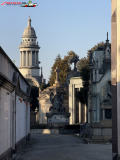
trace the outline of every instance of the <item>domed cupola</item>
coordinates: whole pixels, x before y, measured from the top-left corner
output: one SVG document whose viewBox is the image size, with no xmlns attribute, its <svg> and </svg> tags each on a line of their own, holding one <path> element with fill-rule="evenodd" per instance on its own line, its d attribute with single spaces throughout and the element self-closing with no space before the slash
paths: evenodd
<svg viewBox="0 0 120 160">
<path fill-rule="evenodd" d="M 37 38 L 36 35 L 34 28 L 31 26 L 31 20 L 29 15 L 28 24 L 28 25 L 25 29 L 23 33 L 23 37 L 21 38 Z"/>
<path fill-rule="evenodd" d="M 30 16 L 28 20 L 28 25 L 25 29 L 23 33 L 22 41 L 19 48 L 20 50 L 20 65 L 19 69 L 23 76 L 25 77 L 34 76 L 32 77 L 39 76 L 39 69 L 40 71 L 39 63 L 40 65 L 39 56 L 39 51 L 40 47 L 39 46 L 37 41 L 36 43 L 36 39 L 37 39 L 35 31 L 33 27 L 31 27 L 31 21 Z"/>
</svg>

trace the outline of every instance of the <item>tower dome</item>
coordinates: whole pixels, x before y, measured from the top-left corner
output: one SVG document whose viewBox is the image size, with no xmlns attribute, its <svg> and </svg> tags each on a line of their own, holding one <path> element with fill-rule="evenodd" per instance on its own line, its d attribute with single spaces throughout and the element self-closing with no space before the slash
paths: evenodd
<svg viewBox="0 0 120 160">
<path fill-rule="evenodd" d="M 34 28 L 31 26 L 31 22 L 30 15 L 28 21 L 28 25 L 24 30 L 22 39 L 23 38 L 37 38 L 36 35 Z"/>
</svg>

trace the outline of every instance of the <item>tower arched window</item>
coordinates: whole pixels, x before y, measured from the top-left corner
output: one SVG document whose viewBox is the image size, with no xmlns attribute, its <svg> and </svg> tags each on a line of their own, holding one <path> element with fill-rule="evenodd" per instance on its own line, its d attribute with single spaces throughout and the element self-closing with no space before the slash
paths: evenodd
<svg viewBox="0 0 120 160">
<path fill-rule="evenodd" d="M 30 39 L 27 40 L 30 41 Z"/>
</svg>

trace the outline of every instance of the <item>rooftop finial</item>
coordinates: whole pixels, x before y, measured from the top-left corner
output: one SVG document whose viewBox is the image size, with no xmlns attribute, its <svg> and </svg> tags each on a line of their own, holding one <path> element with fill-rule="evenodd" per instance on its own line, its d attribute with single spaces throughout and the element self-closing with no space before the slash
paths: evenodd
<svg viewBox="0 0 120 160">
<path fill-rule="evenodd" d="M 28 25 L 29 26 L 31 26 L 31 21 L 30 16 L 29 14 Z"/>
</svg>

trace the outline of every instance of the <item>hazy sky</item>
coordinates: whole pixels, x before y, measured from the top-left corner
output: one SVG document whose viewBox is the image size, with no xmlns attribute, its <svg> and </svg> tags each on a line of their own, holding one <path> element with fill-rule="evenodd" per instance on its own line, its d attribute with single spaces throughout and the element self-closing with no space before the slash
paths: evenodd
<svg viewBox="0 0 120 160">
<path fill-rule="evenodd" d="M 23 31 L 27 26 L 27 21 L 30 15 L 32 20 L 31 25 L 35 29 L 38 43 L 41 48 L 39 52 L 39 59 L 42 63 L 39 65 L 43 67 L 43 74 L 46 81 L 50 75 L 50 71 L 55 59 L 59 53 L 63 59 L 67 52 L 72 50 L 79 55 L 79 58 L 86 57 L 88 50 L 98 43 L 106 40 L 108 31 L 109 35 L 108 36 L 111 43 L 111 0 L 34 0 L 33 3 L 37 3 L 39 5 L 36 7 L 20 7 L 20 5 L 0 5 L 0 45 L 10 58 L 12 60 L 16 60 L 16 66 L 20 67 L 20 58 L 19 47 L 22 40 Z M 22 1 L 16 0 L 15 2 L 29 2 L 27 1 Z M 0 4 L 4 2 L 4 0 L 0 0 Z M 12 0 L 6 2 L 14 2 Z"/>
</svg>

